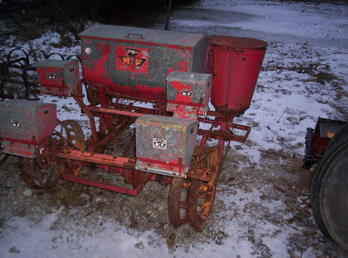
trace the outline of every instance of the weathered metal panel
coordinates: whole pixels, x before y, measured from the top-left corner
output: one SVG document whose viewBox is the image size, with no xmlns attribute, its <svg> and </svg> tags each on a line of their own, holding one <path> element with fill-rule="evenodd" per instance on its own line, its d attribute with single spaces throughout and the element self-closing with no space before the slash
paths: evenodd
<svg viewBox="0 0 348 258">
<path fill-rule="evenodd" d="M 212 77 L 210 74 L 200 73 L 178 72 L 174 72 L 169 74 L 167 78 L 167 110 L 174 112 L 174 115 L 183 118 L 195 118 L 199 114 L 205 114 L 208 109 L 208 104 L 211 93 L 211 83 Z"/>
<path fill-rule="evenodd" d="M 80 85 L 81 81 L 80 76 L 80 72 L 79 61 L 77 60 L 71 60 L 64 65 L 64 83 L 67 89 L 66 90 L 67 96 L 69 96 L 73 95 L 79 85 Z"/>
<path fill-rule="evenodd" d="M 204 34 L 195 33 L 191 33 L 172 31 L 157 30 L 151 29 L 139 28 L 123 26 L 107 25 L 100 24 L 91 27 L 79 34 L 81 38 L 96 38 L 100 39 L 129 41 L 149 44 L 169 45 L 181 47 L 187 47 L 191 48 L 197 45 L 204 36 Z"/>
<path fill-rule="evenodd" d="M 88 30 L 81 34 L 82 42 L 82 60 L 84 71 L 84 75 L 87 81 L 96 87 L 104 87 L 109 91 L 131 97 L 138 97 L 150 100 L 163 100 L 165 97 L 165 90 L 166 76 L 170 73 L 176 71 L 190 72 L 189 71 L 199 72 L 203 69 L 203 65 L 197 65 L 193 66 L 193 52 L 198 46 L 202 48 L 207 46 L 199 43 L 205 40 L 202 34 L 193 34 L 166 32 L 155 30 L 142 29 L 118 26 L 100 26 L 100 30 L 106 29 L 106 32 L 99 32 L 99 29 Z M 141 32 L 146 36 L 140 39 L 126 36 L 131 33 L 137 34 Z M 199 51 L 199 53 L 206 54 L 206 48 Z"/>
<path fill-rule="evenodd" d="M 193 151 L 195 146 L 198 123 L 196 121 L 171 117 L 156 116 L 152 115 L 146 115 L 136 120 L 136 155 L 137 159 L 136 164 L 136 169 L 144 171 L 168 175 L 185 177 L 190 167 Z"/>
<path fill-rule="evenodd" d="M 77 87 L 80 83 L 80 77 L 79 64 L 77 60 L 72 60 L 68 61 L 62 60 L 44 60 L 34 65 L 37 69 L 39 75 L 40 89 L 41 93 L 59 96 L 71 96 Z"/>
<path fill-rule="evenodd" d="M 12 100 L 10 101 L 4 101 L 0 102 L 0 137 L 7 141 L 20 142 L 31 144 L 39 143 L 51 134 L 56 125 L 57 116 L 56 109 L 56 105 L 52 104 L 48 104 L 36 101 L 18 100 Z"/>
<path fill-rule="evenodd" d="M 200 41 L 197 44 L 193 50 L 193 54 L 192 69 L 193 72 L 208 73 L 209 73 L 209 66 L 208 68 L 209 62 L 208 55 L 209 43 L 207 38 L 205 38 Z"/>
<path fill-rule="evenodd" d="M 212 36 L 210 39 L 212 54 L 210 61 L 210 66 L 214 75 L 213 82 L 212 99 L 212 103 L 218 111 L 232 113 L 236 115 L 245 111 L 250 105 L 253 94 L 255 89 L 258 76 L 261 68 L 267 45 L 265 41 L 247 38 L 241 38 L 222 36 Z"/>
</svg>

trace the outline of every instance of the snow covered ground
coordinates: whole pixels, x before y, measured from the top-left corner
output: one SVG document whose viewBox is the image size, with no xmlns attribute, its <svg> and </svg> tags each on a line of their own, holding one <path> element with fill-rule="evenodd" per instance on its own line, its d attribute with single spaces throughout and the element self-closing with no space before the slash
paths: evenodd
<svg viewBox="0 0 348 258">
<path fill-rule="evenodd" d="M 171 23 L 172 30 L 255 37 L 268 41 L 269 45 L 251 107 L 236 121 L 252 126 L 252 132 L 246 144 L 232 144 L 232 149 L 225 163 L 217 195 L 216 208 L 207 228 L 201 235 L 181 228 L 177 233 L 167 230 L 170 238 L 180 234 L 180 238 L 173 244 L 164 233 L 155 229 L 138 230 L 116 221 L 109 216 L 93 215 L 93 223 L 84 222 L 83 212 L 84 206 L 68 210 L 63 207 L 52 209 L 38 220 L 25 216 L 13 216 L 0 225 L 0 258 L 21 257 L 25 258 L 62 257 L 198 257 L 346 257 L 344 253 L 321 235 L 312 219 L 305 179 L 308 173 L 300 168 L 304 147 L 304 138 L 307 127 L 313 127 L 318 117 L 348 120 L 348 5 L 339 4 L 299 3 L 295 2 L 250 0 L 203 0 L 189 7 L 175 11 Z M 45 98 L 58 104 L 61 112 L 69 108 L 74 119 L 81 119 L 71 99 Z M 59 35 L 51 33 L 27 45 L 38 45 L 45 48 L 52 48 L 49 43 L 53 40 L 59 42 Z M 77 53 L 79 48 L 58 50 L 67 54 Z M 6 193 L 0 191 L 0 197 L 5 198 Z M 21 194 L 27 189 L 16 189 Z M 77 221 L 74 216 L 82 219 Z M 164 26 L 159 24 L 154 27 Z"/>
</svg>

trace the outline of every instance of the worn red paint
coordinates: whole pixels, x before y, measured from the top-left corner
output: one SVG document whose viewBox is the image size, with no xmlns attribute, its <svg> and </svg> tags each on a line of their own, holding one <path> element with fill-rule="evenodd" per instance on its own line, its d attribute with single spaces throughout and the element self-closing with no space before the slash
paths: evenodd
<svg viewBox="0 0 348 258">
<path fill-rule="evenodd" d="M 120 46 L 116 48 L 116 69 L 119 70 L 132 72 L 137 73 L 147 73 L 149 68 L 149 49 L 143 48 L 139 48 L 123 46 Z"/>
<path fill-rule="evenodd" d="M 255 89 L 258 76 L 266 49 L 267 43 L 263 41 L 254 39 L 219 36 L 214 36 L 210 38 L 211 49 L 212 53 L 210 57 L 210 72 L 214 74 L 213 80 L 212 99 L 211 98 L 212 103 L 218 111 L 227 112 L 237 115 L 245 111 L 249 106 Z"/>
</svg>

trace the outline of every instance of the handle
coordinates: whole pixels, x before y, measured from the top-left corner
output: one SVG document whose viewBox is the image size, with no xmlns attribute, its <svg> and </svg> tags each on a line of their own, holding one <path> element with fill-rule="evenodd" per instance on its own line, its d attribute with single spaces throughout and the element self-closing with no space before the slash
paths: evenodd
<svg viewBox="0 0 348 258">
<path fill-rule="evenodd" d="M 137 40 L 141 39 L 144 39 L 143 35 L 139 33 L 128 33 L 126 37 L 130 39 L 139 39 Z"/>
</svg>

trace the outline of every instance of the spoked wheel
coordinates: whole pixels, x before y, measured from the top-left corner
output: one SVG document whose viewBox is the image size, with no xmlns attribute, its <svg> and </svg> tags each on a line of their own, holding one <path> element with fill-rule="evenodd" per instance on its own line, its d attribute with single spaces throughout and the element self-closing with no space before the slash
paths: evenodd
<svg viewBox="0 0 348 258">
<path fill-rule="evenodd" d="M 24 181 L 31 187 L 35 189 L 51 188 L 56 184 L 59 176 L 57 170 L 56 163 L 54 157 L 48 152 L 47 148 L 40 148 L 39 154 L 36 158 L 32 159 L 26 158 L 22 159 L 22 171 L 21 175 Z"/>
<path fill-rule="evenodd" d="M 329 236 L 344 249 L 348 250 L 348 142 L 346 142 L 337 147 L 337 150 L 334 156 L 330 159 L 326 165 L 326 169 L 321 172 L 320 182 L 320 187 L 317 187 L 317 191 L 312 193 L 317 201 L 316 205 L 319 212 L 320 218 Z"/>
<path fill-rule="evenodd" d="M 52 136 L 52 137 L 57 144 L 61 149 L 62 152 L 65 149 L 76 149 L 82 151 L 86 150 L 86 142 L 84 136 L 83 130 L 77 121 L 73 120 L 66 120 L 59 122 L 59 123 L 55 131 Z M 63 175 L 65 173 L 69 173 L 75 176 L 79 176 L 82 166 L 81 162 L 77 161 L 69 160 L 62 160 L 60 159 L 57 163 L 57 170 L 59 175 Z"/>
<path fill-rule="evenodd" d="M 168 205 L 169 219 L 171 224 L 176 227 L 189 222 L 193 228 L 198 231 L 202 231 L 206 224 L 207 220 L 213 209 L 216 192 L 216 186 L 220 170 L 221 156 L 215 146 L 210 148 L 206 148 L 203 153 L 197 148 L 194 154 L 191 173 L 194 174 L 195 169 L 201 170 L 203 168 L 209 170 L 209 181 L 206 182 L 195 179 L 188 180 L 175 178 L 171 184 L 168 199 Z"/>
<path fill-rule="evenodd" d="M 59 122 L 55 130 L 52 134 L 46 145 L 37 147 L 36 157 L 32 159 L 23 158 L 22 165 L 22 176 L 24 181 L 32 188 L 49 188 L 55 185 L 65 166 L 66 161 L 58 160 L 55 156 L 55 152 L 64 151 L 65 148 L 73 148 L 81 150 L 86 149 L 83 132 L 81 128 L 77 122 L 72 120 L 67 120 L 62 122 Z M 81 167 L 80 163 L 76 164 L 72 160 L 69 164 L 69 170 L 75 174 L 79 173 Z"/>
<path fill-rule="evenodd" d="M 202 166 L 208 169 L 210 176 L 210 180 L 207 182 L 197 180 L 193 180 L 190 189 L 188 202 L 189 204 L 188 217 L 189 215 L 190 224 L 198 231 L 202 231 L 206 224 L 207 220 L 213 209 L 215 200 L 216 193 L 216 189 L 217 181 L 219 177 L 221 164 L 222 160 L 222 156 L 220 155 L 217 147 L 205 148 L 204 152 L 199 151 L 199 152 L 195 154 L 193 162 L 193 169 L 197 167 Z"/>
<path fill-rule="evenodd" d="M 59 160 L 58 164 L 57 165 L 57 171 L 60 176 L 62 176 L 68 174 L 75 176 L 79 176 L 82 168 L 82 163 L 78 161 L 68 160 Z"/>
<path fill-rule="evenodd" d="M 190 182 L 184 179 L 174 178 L 172 183 L 170 187 L 168 198 L 168 213 L 170 224 L 172 224 L 175 228 L 179 226 L 188 222 L 188 199 L 190 184 Z"/>
<path fill-rule="evenodd" d="M 82 131 L 81 127 L 77 121 L 73 120 L 66 120 L 59 122 L 58 127 L 56 131 L 52 136 L 57 138 L 64 147 L 69 147 L 75 149 L 77 149 L 83 151 L 86 149 L 86 144 L 83 131 Z"/>
<path fill-rule="evenodd" d="M 194 180 L 191 185 L 188 203 L 189 205 L 188 213 L 190 221 L 190 223 L 195 230 L 199 231 L 203 231 L 206 224 L 207 220 L 213 209 L 215 199 L 216 191 L 216 184 L 209 185 L 209 184 L 198 180 Z"/>
</svg>

